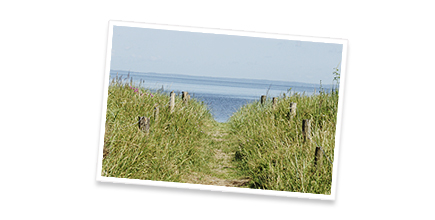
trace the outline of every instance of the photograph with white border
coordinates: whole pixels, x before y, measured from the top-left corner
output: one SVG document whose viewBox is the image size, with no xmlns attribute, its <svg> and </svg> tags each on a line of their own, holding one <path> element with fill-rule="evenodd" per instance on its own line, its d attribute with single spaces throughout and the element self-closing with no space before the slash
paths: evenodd
<svg viewBox="0 0 435 220">
<path fill-rule="evenodd" d="M 265 33 L 141 23 L 116 21 L 109 21 L 103 103 L 97 172 L 97 181 L 106 182 L 253 194 L 328 200 L 335 200 L 342 111 L 347 51 L 347 40 Z"/>
</svg>

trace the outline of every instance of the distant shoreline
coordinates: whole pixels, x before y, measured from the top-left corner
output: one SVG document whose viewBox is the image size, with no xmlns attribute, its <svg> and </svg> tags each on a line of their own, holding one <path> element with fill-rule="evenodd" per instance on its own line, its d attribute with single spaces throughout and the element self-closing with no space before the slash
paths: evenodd
<svg viewBox="0 0 435 220">
<path fill-rule="evenodd" d="M 319 80 L 319 83 L 311 83 L 292 81 L 279 81 L 275 80 L 259 79 L 238 78 L 221 77 L 209 76 L 198 76 L 185 74 L 165 73 L 147 72 L 143 72 L 124 70 L 116 70 L 112 69 L 111 68 L 110 73 L 118 71 L 121 72 L 128 74 L 128 72 L 135 74 L 150 74 L 161 75 L 165 77 L 178 77 L 182 76 L 187 77 L 194 77 L 199 79 L 203 78 L 204 79 L 216 79 L 224 81 L 229 81 L 240 80 L 240 81 L 244 80 L 248 80 L 263 81 L 265 85 L 266 84 L 270 84 L 279 82 L 280 83 L 288 83 L 300 85 L 313 86 L 318 86 L 320 82 Z M 322 82 L 322 85 L 326 87 L 332 87 L 333 83 L 326 83 Z"/>
</svg>

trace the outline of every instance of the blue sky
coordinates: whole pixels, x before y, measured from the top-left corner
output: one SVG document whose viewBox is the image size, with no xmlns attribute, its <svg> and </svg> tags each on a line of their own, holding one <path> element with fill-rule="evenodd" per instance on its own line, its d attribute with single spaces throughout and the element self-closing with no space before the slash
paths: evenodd
<svg viewBox="0 0 435 220">
<path fill-rule="evenodd" d="M 227 35 L 178 31 L 131 27 L 114 26 L 113 33 L 111 61 L 111 69 L 118 70 L 128 70 L 138 72 L 148 72 L 202 76 L 275 80 L 282 81 L 292 81 L 310 83 L 319 83 L 321 79 L 323 84 L 331 84 L 333 79 L 332 71 L 341 62 L 342 46 L 341 44 L 311 42 Z"/>
</svg>

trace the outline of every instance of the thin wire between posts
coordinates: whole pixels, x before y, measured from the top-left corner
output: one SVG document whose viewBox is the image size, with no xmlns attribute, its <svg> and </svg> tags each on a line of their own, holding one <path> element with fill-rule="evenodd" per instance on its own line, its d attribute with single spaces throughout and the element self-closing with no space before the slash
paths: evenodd
<svg viewBox="0 0 435 220">
<path fill-rule="evenodd" d="M 323 154 L 324 155 L 325 155 L 328 160 L 328 162 L 332 165 L 333 165 L 331 161 L 328 156 L 327 156 L 325 152 L 321 146 L 317 144 L 318 143 L 310 139 L 312 141 L 316 144 L 317 148 L 318 147 L 322 150 Z"/>
</svg>

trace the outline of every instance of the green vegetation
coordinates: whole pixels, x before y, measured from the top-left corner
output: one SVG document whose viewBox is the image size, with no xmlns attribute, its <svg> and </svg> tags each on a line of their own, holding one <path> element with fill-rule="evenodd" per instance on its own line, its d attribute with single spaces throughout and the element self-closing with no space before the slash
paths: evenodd
<svg viewBox="0 0 435 220">
<path fill-rule="evenodd" d="M 322 194 L 331 194 L 332 166 L 324 156 L 322 169 L 316 171 L 314 163 L 316 143 L 322 147 L 328 157 L 333 161 L 338 97 L 338 92 L 328 93 L 321 91 L 320 94 L 309 96 L 301 94 L 295 94 L 287 98 L 280 97 L 275 110 L 272 108 L 272 104 L 268 101 L 263 107 L 258 101 L 243 107 L 231 117 L 229 123 L 231 127 L 231 134 L 239 140 L 235 150 L 235 160 L 239 172 L 251 179 L 249 187 L 263 189 Z M 311 119 L 312 141 L 305 142 L 302 133 L 302 119 Z M 297 103 L 297 114 L 292 117 L 289 113 L 290 102 Z"/>
<path fill-rule="evenodd" d="M 338 91 L 326 93 L 322 90 L 316 95 L 295 94 L 279 97 L 275 109 L 269 99 L 263 106 L 259 101 L 244 106 L 235 113 L 227 123 L 219 123 L 214 120 L 204 103 L 192 98 L 187 105 L 177 96 L 175 102 L 175 110 L 171 114 L 168 107 L 169 95 L 162 93 L 152 93 L 148 90 L 135 88 L 130 84 L 116 78 L 110 83 L 107 107 L 102 176 L 214 185 L 245 187 L 273 190 L 323 194 L 331 194 L 332 166 L 326 157 L 333 162 L 338 99 Z M 316 143 L 320 145 L 327 155 L 323 157 L 323 166 L 318 171 L 314 165 Z M 146 134 L 138 128 L 138 116 L 151 117 L 150 133 Z M 304 141 L 302 134 L 302 119 L 310 119 L 312 141 Z M 297 103 L 297 113 L 294 117 L 289 114 L 290 102 Z M 160 108 L 158 121 L 154 117 L 154 107 Z"/>
<path fill-rule="evenodd" d="M 204 129 L 212 125 L 214 121 L 206 106 L 194 99 L 190 100 L 189 105 L 184 105 L 181 98 L 177 97 L 175 101 L 175 111 L 171 114 L 168 108 L 169 96 L 161 93 L 153 94 L 148 90 L 137 89 L 117 78 L 109 84 L 104 145 L 104 155 L 102 175 L 112 177 L 179 182 L 186 173 L 197 171 L 198 167 L 203 167 L 211 155 L 207 154 L 200 147 L 208 142 Z M 151 117 L 150 131 L 148 135 L 138 128 L 138 116 Z M 154 109 L 157 105 L 159 109 L 159 121 L 154 120 Z"/>
</svg>

